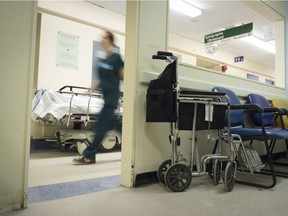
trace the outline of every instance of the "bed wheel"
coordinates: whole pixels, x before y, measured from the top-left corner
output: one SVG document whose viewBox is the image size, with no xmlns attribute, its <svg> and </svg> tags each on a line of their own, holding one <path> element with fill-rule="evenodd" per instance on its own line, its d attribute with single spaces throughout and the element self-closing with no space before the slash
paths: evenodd
<svg viewBox="0 0 288 216">
<path fill-rule="evenodd" d="M 117 136 L 115 131 L 111 131 L 106 134 L 106 135 L 103 139 L 101 145 L 100 143 L 99 150 L 102 152 L 109 152 L 114 151 L 119 144 L 119 141 L 118 136 Z"/>
<path fill-rule="evenodd" d="M 58 144 L 59 148 L 61 152 L 65 152 L 66 151 L 66 147 L 65 143 L 61 143 L 63 142 L 59 143 Z"/>
<path fill-rule="evenodd" d="M 172 163 L 171 159 L 169 159 L 165 161 L 159 166 L 157 173 L 157 175 L 159 182 L 165 185 L 165 174 L 168 169 L 171 165 Z"/>
<path fill-rule="evenodd" d="M 165 183 L 168 188 L 172 191 L 177 192 L 181 192 L 188 188 L 190 186 L 192 179 L 192 175 L 191 171 L 187 165 L 178 163 L 180 164 L 174 164 L 168 168 L 165 174 Z"/>
</svg>

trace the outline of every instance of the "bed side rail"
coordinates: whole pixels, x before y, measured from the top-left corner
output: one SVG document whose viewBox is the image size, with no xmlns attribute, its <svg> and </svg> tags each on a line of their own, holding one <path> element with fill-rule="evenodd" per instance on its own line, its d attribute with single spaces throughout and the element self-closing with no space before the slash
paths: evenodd
<svg viewBox="0 0 288 216">
<path fill-rule="evenodd" d="M 80 96 L 80 95 L 89 97 L 87 106 L 86 117 L 84 123 L 85 127 L 86 127 L 90 119 L 90 114 L 89 114 L 91 98 L 94 97 L 102 97 L 102 94 L 100 93 L 92 93 L 90 88 L 78 86 L 73 86 L 67 85 L 60 88 L 58 92 L 62 94 L 71 94 L 70 102 L 69 107 L 68 118 L 66 126 L 68 127 L 70 125 L 70 121 L 72 116 L 72 107 L 73 103 L 72 103 L 74 96 Z M 87 90 L 85 91 L 79 91 L 81 90 Z"/>
<path fill-rule="evenodd" d="M 91 92 L 91 89 L 87 87 L 73 86 L 67 85 L 65 86 L 64 86 L 58 90 L 59 93 L 63 93 L 79 95 L 87 95 L 91 94 L 91 96 L 100 97 L 102 97 L 102 92 L 99 90 L 94 91 L 96 92 Z M 81 90 L 87 90 L 85 91 L 79 91 Z"/>
<path fill-rule="evenodd" d="M 72 116 L 72 107 L 73 103 L 72 103 L 74 96 L 87 96 L 89 97 L 87 107 L 86 117 L 84 122 L 85 128 L 90 120 L 90 106 L 91 98 L 93 97 L 102 98 L 103 96 L 101 91 L 100 90 L 96 90 L 96 92 L 91 92 L 91 89 L 86 87 L 74 86 L 67 85 L 60 88 L 58 92 L 62 94 L 62 93 L 67 94 L 71 94 L 70 102 L 69 107 L 68 118 L 66 126 L 68 127 L 70 125 L 70 121 Z M 118 110 L 117 108 L 118 113 L 118 117 L 120 117 L 120 103 L 124 102 L 123 101 L 123 92 L 120 93 L 119 103 Z M 85 92 L 78 91 L 80 90 L 86 90 L 86 92 L 84 91 Z"/>
</svg>

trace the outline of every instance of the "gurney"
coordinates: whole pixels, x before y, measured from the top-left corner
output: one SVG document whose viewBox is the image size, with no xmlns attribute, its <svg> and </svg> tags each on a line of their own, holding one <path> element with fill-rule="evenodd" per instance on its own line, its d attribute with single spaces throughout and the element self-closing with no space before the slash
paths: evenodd
<svg viewBox="0 0 288 216">
<path fill-rule="evenodd" d="M 57 91 L 45 89 L 41 89 L 37 91 L 32 103 L 32 120 L 37 121 L 43 126 L 64 125 L 67 127 L 63 130 L 59 130 L 55 129 L 55 136 L 58 145 L 61 151 L 65 151 L 67 147 L 72 148 L 76 146 L 80 154 L 82 153 L 85 145 L 93 140 L 94 134 L 93 129 L 93 125 L 97 122 L 97 118 L 104 104 L 104 101 L 100 92 L 87 93 L 89 89 L 84 87 L 70 86 L 64 86 Z M 106 136 L 99 148 L 104 151 L 110 151 L 115 149 L 121 142 L 119 133 L 111 130 Z M 122 97 L 119 100 L 119 106 L 117 110 L 115 110 L 115 115 L 122 120 L 123 107 L 122 109 Z"/>
</svg>

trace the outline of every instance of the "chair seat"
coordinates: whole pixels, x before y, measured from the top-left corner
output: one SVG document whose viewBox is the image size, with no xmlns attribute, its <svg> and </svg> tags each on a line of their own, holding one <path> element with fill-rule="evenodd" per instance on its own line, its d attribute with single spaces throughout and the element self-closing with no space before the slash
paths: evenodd
<svg viewBox="0 0 288 216">
<path fill-rule="evenodd" d="M 262 129 L 260 128 L 231 128 L 231 130 L 230 130 L 232 134 L 237 134 L 241 136 L 243 140 L 244 139 L 251 139 L 251 138 L 255 139 L 259 139 L 263 140 L 263 136 Z M 288 139 L 288 130 L 283 129 L 279 128 L 266 128 L 265 130 L 267 135 L 267 139 L 271 140 L 272 139 Z"/>
</svg>

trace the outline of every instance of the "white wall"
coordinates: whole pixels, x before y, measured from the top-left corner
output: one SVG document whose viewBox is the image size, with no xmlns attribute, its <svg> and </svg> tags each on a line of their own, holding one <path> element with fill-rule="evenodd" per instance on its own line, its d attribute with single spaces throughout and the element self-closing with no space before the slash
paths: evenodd
<svg viewBox="0 0 288 216">
<path fill-rule="evenodd" d="M 66 85 L 86 87 L 90 87 L 92 74 L 92 57 L 93 41 L 100 41 L 104 30 L 108 29 L 114 32 L 115 38 L 115 44 L 120 47 L 120 52 L 123 58 L 125 49 L 125 17 L 100 8 L 94 5 L 79 1 L 73 2 L 54 2 L 40 1 L 38 5 L 38 10 L 41 16 L 39 28 L 40 28 L 39 55 L 35 58 L 38 62 L 36 70 L 35 82 L 33 88 L 33 93 L 42 88 L 57 90 Z M 78 69 L 70 69 L 56 66 L 56 60 L 57 38 L 58 31 L 74 35 L 79 37 L 78 65 Z M 35 139 L 44 138 L 53 138 L 57 129 L 64 127 L 46 126 L 37 122 L 32 121 L 31 138 Z M 122 81 L 120 88 L 123 88 Z"/>
<path fill-rule="evenodd" d="M 88 3 L 83 1 L 52 1 L 40 0 L 38 4 L 38 10 L 44 12 L 48 13 L 52 13 L 58 16 L 62 16 L 68 19 L 74 20 L 78 22 L 83 22 L 87 24 L 87 25 L 91 25 L 97 27 L 105 27 L 116 32 L 120 34 L 124 34 L 125 30 L 125 17 L 94 5 Z"/>
<path fill-rule="evenodd" d="M 27 183 L 29 154 L 31 106 L 33 78 L 34 72 L 33 63 L 35 52 L 35 34 L 36 24 L 35 26 L 36 17 L 37 3 L 30 1 L 0 1 L 0 27 L 1 31 L 0 50 L 0 74 L 1 72 L 0 87 L 1 109 L 0 116 L 1 122 L 0 129 L 1 133 L 0 140 L 0 200 L 0 213 L 14 209 L 18 209 L 22 207 L 26 207 L 27 201 Z"/>
<path fill-rule="evenodd" d="M 91 83 L 93 41 L 100 41 L 101 37 L 103 34 L 103 29 L 93 26 L 73 21 L 60 17 L 44 13 L 42 13 L 41 24 L 39 59 L 38 78 L 37 89 L 44 88 L 57 90 L 66 85 L 70 85 L 86 87 L 90 87 Z M 56 63 L 57 35 L 58 31 L 74 35 L 79 37 L 78 67 L 77 69 L 73 69 L 58 67 Z M 119 46 L 122 53 L 122 56 L 124 52 L 125 40 L 123 35 L 115 34 L 115 44 Z M 96 9 L 93 17 L 96 21 L 99 14 Z M 110 28 L 109 23 L 103 23 L 103 28 Z M 114 21 L 119 24 L 123 24 L 119 22 L 124 21 L 119 19 Z M 91 5 L 92 8 L 97 9 L 96 6 Z M 79 11 L 85 13 L 84 9 Z"/>
<path fill-rule="evenodd" d="M 64 85 L 72 85 L 89 87 L 91 82 L 92 60 L 92 56 L 93 40 L 98 40 L 102 37 L 103 29 L 113 31 L 115 35 L 115 43 L 120 47 L 120 51 L 122 55 L 124 54 L 125 40 L 124 36 L 125 28 L 125 17 L 121 15 L 117 14 L 88 3 L 80 1 L 69 1 L 69 3 L 61 1 L 39 1 L 38 5 L 38 9 L 42 14 L 39 61 L 38 76 L 38 82 L 35 88 L 36 90 L 40 88 L 48 88 L 57 90 Z M 56 55 L 57 33 L 59 31 L 79 36 L 79 42 L 78 69 L 69 69 L 61 68 L 56 66 Z"/>
</svg>

